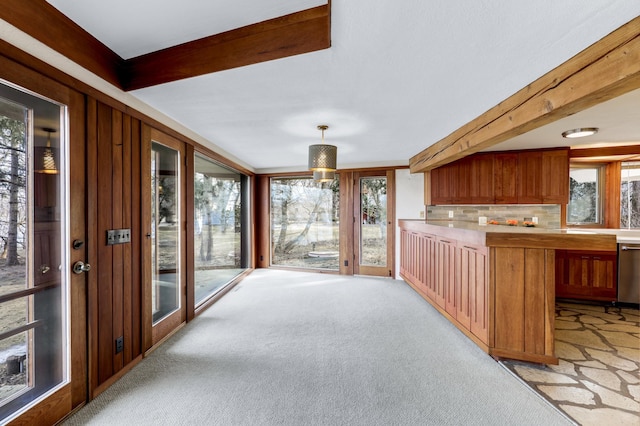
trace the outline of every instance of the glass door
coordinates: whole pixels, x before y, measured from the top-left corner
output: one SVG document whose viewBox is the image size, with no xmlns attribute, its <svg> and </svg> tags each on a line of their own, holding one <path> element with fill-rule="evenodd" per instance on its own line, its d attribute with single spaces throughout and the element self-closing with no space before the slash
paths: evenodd
<svg viewBox="0 0 640 426">
<path fill-rule="evenodd" d="M 393 255 L 394 229 L 393 225 L 394 221 L 393 186 L 394 177 L 393 172 L 381 173 L 360 173 L 355 175 L 354 202 L 354 216 L 357 220 L 354 229 L 355 254 L 354 273 L 364 275 L 387 276 L 394 277 L 394 259 Z"/>
<path fill-rule="evenodd" d="M 184 193 L 181 164 L 185 160 L 182 143 L 152 129 L 148 129 L 150 138 L 148 142 L 148 209 L 144 214 L 148 219 L 148 228 L 145 259 L 148 270 L 148 279 L 145 279 L 145 304 L 146 322 L 151 328 L 149 345 L 154 345 L 185 321 L 186 315 L 183 245 L 185 229 L 185 217 L 183 197 Z"/>
<path fill-rule="evenodd" d="M 68 249 L 69 202 L 67 169 L 66 107 L 0 83 L 0 424 L 70 382 L 70 334 L 69 306 L 70 294 L 70 266 Z"/>
</svg>

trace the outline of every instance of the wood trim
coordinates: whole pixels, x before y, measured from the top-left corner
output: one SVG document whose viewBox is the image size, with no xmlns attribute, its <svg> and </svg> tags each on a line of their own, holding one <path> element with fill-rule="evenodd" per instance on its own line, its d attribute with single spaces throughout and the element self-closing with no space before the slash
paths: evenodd
<svg viewBox="0 0 640 426">
<path fill-rule="evenodd" d="M 626 155 L 640 155 L 640 144 L 636 145 L 613 146 L 609 147 L 588 148 L 576 149 L 569 149 L 569 155 L 570 159 L 577 158 L 602 157 Z"/>
<path fill-rule="evenodd" d="M 410 167 L 412 173 L 423 172 L 495 145 L 499 143 L 633 90 L 640 88 L 640 17 L 637 17 L 611 33 L 475 119 L 411 158 Z"/>
<path fill-rule="evenodd" d="M 270 265 L 271 247 L 270 236 L 270 176 L 256 176 L 257 181 L 256 188 L 256 203 L 257 230 L 255 234 L 256 240 L 256 244 L 255 257 L 254 261 L 257 268 L 268 268 Z"/>
<path fill-rule="evenodd" d="M 92 399 L 96 397 L 103 392 L 121 378 L 142 360 L 143 356 L 141 354 L 137 356 L 120 370 L 113 375 L 102 383 L 93 391 L 93 395 Z"/>
<path fill-rule="evenodd" d="M 200 39 L 154 52 L 127 60 L 124 87 L 128 91 L 234 68 L 329 48 L 331 43 L 330 36 L 330 6 L 327 4 Z"/>
<path fill-rule="evenodd" d="M 195 174 L 194 155 L 194 146 L 186 144 L 185 149 L 185 161 L 184 172 L 185 186 L 186 220 L 186 232 L 184 250 L 186 253 L 186 262 L 185 266 L 186 272 L 186 296 L 185 300 L 186 306 L 186 320 L 191 321 L 195 316 L 195 274 L 194 237 L 195 233 L 194 218 L 194 211 L 195 187 L 194 178 Z"/>
<path fill-rule="evenodd" d="M 36 425 L 55 424 L 70 412 L 72 408 L 71 389 L 71 385 L 67 385 L 62 388 L 47 398 L 30 409 L 9 422 L 6 426 Z"/>
<path fill-rule="evenodd" d="M 604 201 L 603 211 L 604 215 L 604 224 L 606 228 L 620 228 L 621 214 L 621 183 L 622 179 L 621 175 L 622 167 L 622 162 L 613 162 L 607 164 L 605 167 L 605 178 Z"/>
<path fill-rule="evenodd" d="M 43 0 L 32 1 L 16 0 L 4 0 L 0 13 L 0 18 L 7 22 L 83 67 L 117 87 L 121 87 L 121 70 L 124 64 L 123 59 L 86 31 L 47 2 Z"/>
</svg>

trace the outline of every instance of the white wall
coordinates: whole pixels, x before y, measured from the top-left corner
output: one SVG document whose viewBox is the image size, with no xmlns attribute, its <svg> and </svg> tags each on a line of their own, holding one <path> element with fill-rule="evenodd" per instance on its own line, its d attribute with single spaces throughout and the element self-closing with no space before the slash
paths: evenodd
<svg viewBox="0 0 640 426">
<path fill-rule="evenodd" d="M 397 224 L 397 219 L 421 219 L 420 214 L 425 212 L 424 197 L 424 173 L 410 174 L 408 169 L 396 169 L 396 241 L 395 245 L 396 249 L 395 257 L 396 267 L 396 279 L 401 279 L 399 275 L 400 255 L 400 233 Z"/>
</svg>

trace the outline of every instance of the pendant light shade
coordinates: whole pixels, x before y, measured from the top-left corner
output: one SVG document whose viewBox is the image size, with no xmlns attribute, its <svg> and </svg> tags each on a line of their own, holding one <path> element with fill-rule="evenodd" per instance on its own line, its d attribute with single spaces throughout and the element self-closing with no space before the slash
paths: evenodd
<svg viewBox="0 0 640 426">
<path fill-rule="evenodd" d="M 319 125 L 318 129 L 322 131 L 322 143 L 309 146 L 308 169 L 317 172 L 330 172 L 336 170 L 337 158 L 337 147 L 333 145 L 324 144 L 324 131 L 329 127 L 325 125 Z"/>
<path fill-rule="evenodd" d="M 335 176 L 335 172 L 333 171 L 314 171 L 313 174 L 313 179 L 318 182 L 330 182 L 334 180 Z"/>
<path fill-rule="evenodd" d="M 43 152 L 43 155 L 41 161 L 41 168 L 35 171 L 39 173 L 50 174 L 57 174 L 58 170 L 56 166 L 54 155 L 52 151 L 51 146 L 50 134 L 55 131 L 55 129 L 47 128 L 42 129 L 48 133 L 47 144 Z"/>
</svg>

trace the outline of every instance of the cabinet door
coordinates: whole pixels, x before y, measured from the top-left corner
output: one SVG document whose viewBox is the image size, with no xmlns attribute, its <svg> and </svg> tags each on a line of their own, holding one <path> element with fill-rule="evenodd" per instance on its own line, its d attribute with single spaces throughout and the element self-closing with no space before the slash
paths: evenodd
<svg viewBox="0 0 640 426">
<path fill-rule="evenodd" d="M 542 152 L 537 151 L 531 152 L 522 152 L 518 154 L 518 167 L 517 171 L 518 189 L 518 203 L 523 204 L 537 204 L 542 203 Z"/>
<path fill-rule="evenodd" d="M 591 295 L 595 298 L 615 301 L 617 297 L 617 255 L 604 253 L 600 254 L 594 253 L 591 257 Z"/>
<path fill-rule="evenodd" d="M 471 162 L 470 181 L 470 203 L 475 204 L 493 204 L 495 200 L 494 189 L 494 154 L 478 154 L 473 156 L 473 161 Z"/>
<path fill-rule="evenodd" d="M 457 253 L 459 257 L 457 270 L 459 274 L 456 278 L 457 282 L 456 289 L 456 299 L 457 320 L 483 342 L 488 343 L 488 280 L 487 247 L 459 243 Z"/>
<path fill-rule="evenodd" d="M 565 251 L 557 250 L 556 255 L 556 297 L 568 298 L 611 301 L 616 300 L 617 292 L 617 257 L 616 253 L 581 251 Z"/>
<path fill-rule="evenodd" d="M 425 234 L 423 235 L 426 251 L 426 255 L 424 260 L 425 264 L 425 284 L 427 297 L 432 300 L 435 300 L 437 281 L 437 273 L 436 258 L 437 254 L 436 237 L 430 234 Z"/>
<path fill-rule="evenodd" d="M 447 310 L 455 318 L 455 241 L 448 239 L 437 237 L 437 284 L 435 290 L 435 301 L 437 305 Z M 447 309 L 447 302 L 449 302 L 449 309 Z"/>
<path fill-rule="evenodd" d="M 569 158 L 567 149 L 558 150 L 544 151 L 542 155 L 542 202 L 546 204 L 567 204 L 569 196 Z"/>
<path fill-rule="evenodd" d="M 456 204 L 470 204 L 472 195 L 472 178 L 473 164 L 476 160 L 474 155 L 457 161 L 456 191 L 455 192 L 453 202 Z"/>
<path fill-rule="evenodd" d="M 514 204 L 518 202 L 517 191 L 517 179 L 518 157 L 516 153 L 502 153 L 494 155 L 494 174 L 495 178 L 494 182 L 495 200 L 495 204 Z"/>
</svg>

